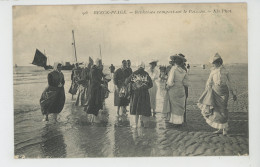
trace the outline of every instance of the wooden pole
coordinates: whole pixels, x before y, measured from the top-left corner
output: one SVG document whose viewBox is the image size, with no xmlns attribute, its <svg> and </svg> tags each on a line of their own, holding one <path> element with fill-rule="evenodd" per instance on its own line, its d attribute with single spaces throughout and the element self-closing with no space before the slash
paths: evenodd
<svg viewBox="0 0 260 167">
<path fill-rule="evenodd" d="M 76 48 L 75 40 L 74 35 L 74 30 L 72 30 L 73 40 L 74 49 L 75 55 L 75 59 L 77 63 L 77 61 Z"/>
<path fill-rule="evenodd" d="M 100 53 L 100 57 L 102 61 L 102 56 L 101 49 L 101 45 L 99 45 Z"/>
</svg>

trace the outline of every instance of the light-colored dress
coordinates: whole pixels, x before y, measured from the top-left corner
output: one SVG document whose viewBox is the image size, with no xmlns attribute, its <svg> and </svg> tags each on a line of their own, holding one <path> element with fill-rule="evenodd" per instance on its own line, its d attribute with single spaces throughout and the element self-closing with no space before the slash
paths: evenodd
<svg viewBox="0 0 260 167">
<path fill-rule="evenodd" d="M 156 99 L 157 91 L 158 87 L 156 82 L 157 82 L 158 77 L 159 79 L 159 72 L 156 68 L 152 71 L 151 69 L 147 69 L 149 70 L 147 71 L 152 80 L 153 84 L 153 87 L 149 89 L 150 101 L 151 105 L 151 109 L 154 109 L 155 111 L 156 107 Z"/>
<path fill-rule="evenodd" d="M 229 91 L 233 91 L 233 85 L 231 82 L 230 76 L 228 71 L 222 66 L 218 67 L 220 68 L 213 68 L 206 84 L 206 88 L 202 95 L 201 96 L 198 102 L 198 106 L 201 110 L 204 117 L 207 123 L 212 127 L 218 129 L 224 129 L 228 127 L 228 110 L 227 108 L 229 95 Z"/>
<path fill-rule="evenodd" d="M 178 66 L 172 66 L 168 76 L 167 82 L 166 84 L 170 87 L 168 91 L 166 93 L 164 100 L 163 113 L 166 117 L 166 118 L 170 123 L 177 124 L 181 124 L 184 122 L 185 102 L 185 93 L 184 86 L 188 86 L 188 75 L 187 75 L 185 70 Z"/>
</svg>

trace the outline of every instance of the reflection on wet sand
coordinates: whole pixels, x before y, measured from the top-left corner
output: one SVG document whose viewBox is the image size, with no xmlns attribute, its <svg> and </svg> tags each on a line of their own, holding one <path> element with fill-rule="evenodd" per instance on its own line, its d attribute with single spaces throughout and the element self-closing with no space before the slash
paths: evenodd
<svg viewBox="0 0 260 167">
<path fill-rule="evenodd" d="M 122 114 L 124 115 L 117 116 L 117 121 L 115 124 L 114 134 L 115 136 L 115 145 L 114 156 L 119 157 L 129 157 L 150 156 L 155 156 L 154 150 L 156 143 L 157 138 L 157 134 L 155 132 L 155 128 L 156 124 L 152 119 L 149 123 L 149 128 L 142 128 L 144 127 L 136 128 L 131 128 L 130 123 L 128 116 L 129 115 Z"/>
<path fill-rule="evenodd" d="M 133 129 L 133 138 L 135 142 L 135 156 L 152 156 L 156 156 L 155 153 L 156 144 L 158 136 L 157 135 L 155 132 L 156 130 L 153 128 L 141 128 L 137 129 Z"/>
<path fill-rule="evenodd" d="M 60 130 L 59 126 L 47 124 L 46 125 L 44 128 L 44 130 L 42 136 L 42 150 L 44 157 L 57 158 L 67 157 L 66 156 L 66 145 L 64 142 L 64 138 L 62 133 Z"/>
<path fill-rule="evenodd" d="M 71 115 L 69 115 L 70 124 L 72 124 L 72 128 L 68 127 L 66 130 L 65 135 L 66 142 L 68 143 L 69 153 L 68 157 L 103 157 L 112 156 L 109 152 L 111 149 L 111 141 L 108 136 L 110 132 L 110 126 L 108 122 L 109 118 L 109 112 L 105 109 L 100 113 L 96 119 L 94 119 L 94 122 L 90 122 L 91 118 L 91 115 L 87 115 L 82 109 L 83 108 L 73 106 L 71 109 Z"/>
<path fill-rule="evenodd" d="M 130 157 L 135 156 L 135 145 L 132 134 L 130 126 L 130 122 L 128 116 L 125 114 L 118 116 L 117 117 L 114 127 L 114 135 L 115 145 L 114 152 L 114 156 L 121 157 L 119 156 L 126 157 Z"/>
</svg>

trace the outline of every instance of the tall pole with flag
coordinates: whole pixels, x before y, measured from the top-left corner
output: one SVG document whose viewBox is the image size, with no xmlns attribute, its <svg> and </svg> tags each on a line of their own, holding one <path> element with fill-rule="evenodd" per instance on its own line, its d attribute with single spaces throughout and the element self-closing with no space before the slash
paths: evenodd
<svg viewBox="0 0 260 167">
<path fill-rule="evenodd" d="M 74 47 L 75 59 L 77 63 L 77 61 L 76 48 L 75 40 L 74 35 L 74 30 L 72 30 L 73 39 L 73 43 L 72 44 Z"/>
</svg>

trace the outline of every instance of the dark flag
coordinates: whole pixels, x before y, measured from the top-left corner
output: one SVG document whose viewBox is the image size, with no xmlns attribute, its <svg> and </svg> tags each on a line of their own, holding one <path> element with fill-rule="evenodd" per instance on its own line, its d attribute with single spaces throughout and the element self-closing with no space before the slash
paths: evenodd
<svg viewBox="0 0 260 167">
<path fill-rule="evenodd" d="M 36 50 L 33 62 L 32 63 L 32 64 L 43 67 L 46 67 L 47 59 L 47 57 L 41 52 L 37 49 Z"/>
</svg>

